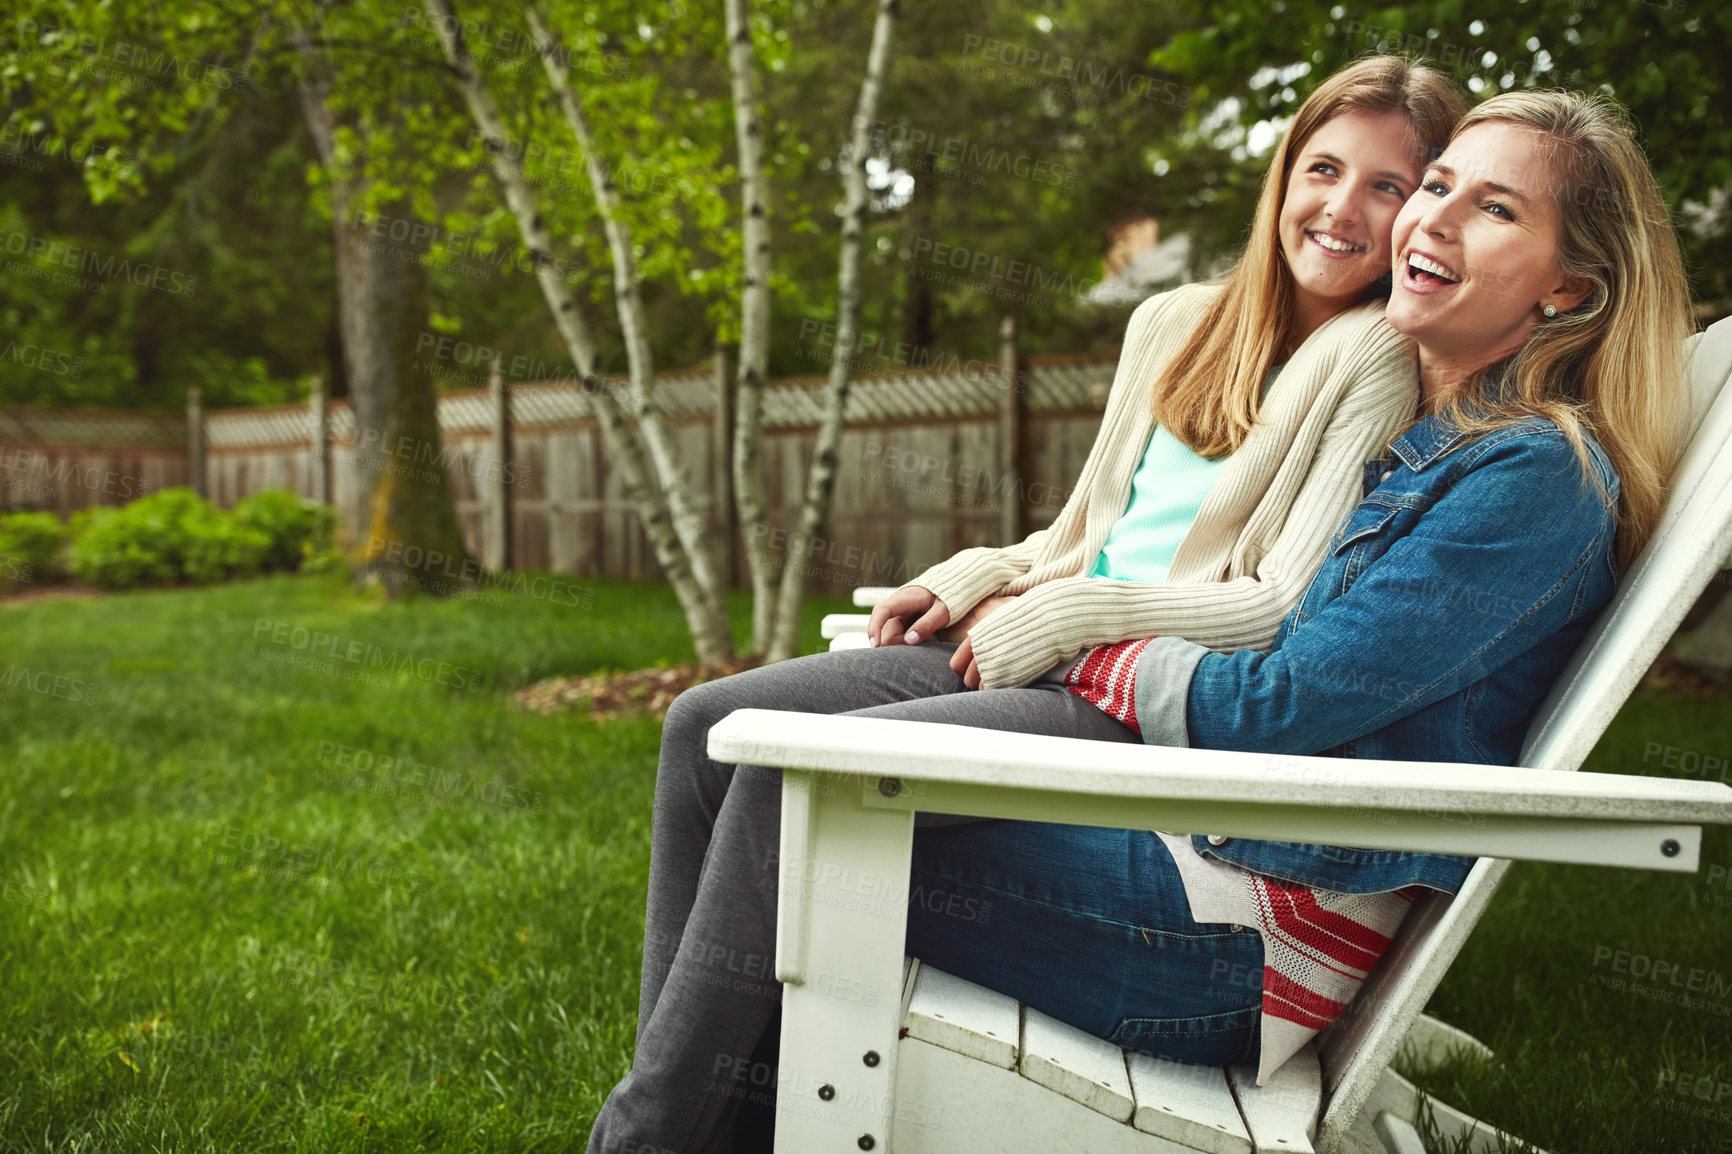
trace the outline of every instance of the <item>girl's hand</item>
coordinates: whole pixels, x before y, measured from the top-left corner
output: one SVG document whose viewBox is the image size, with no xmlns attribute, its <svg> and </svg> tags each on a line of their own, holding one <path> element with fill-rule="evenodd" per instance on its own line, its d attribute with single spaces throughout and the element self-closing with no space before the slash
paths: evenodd
<svg viewBox="0 0 1732 1154">
<path fill-rule="evenodd" d="M 965 638 L 960 644 L 950 660 L 950 668 L 961 675 L 966 685 L 972 689 L 980 689 L 981 674 L 973 653 L 971 638 Z"/>
<path fill-rule="evenodd" d="M 873 608 L 868 627 L 869 643 L 874 646 L 889 645 L 901 640 L 908 644 L 916 644 L 929 639 L 950 622 L 950 611 L 944 602 L 924 587 L 910 585 L 902 587 Z M 913 621 L 904 634 L 904 624 L 909 621 Z"/>
<path fill-rule="evenodd" d="M 937 633 L 940 640 L 954 642 L 963 641 L 971 635 L 973 627 L 998 609 L 1010 603 L 1015 599 L 1014 595 L 1001 595 L 985 598 L 959 620 Z"/>
</svg>

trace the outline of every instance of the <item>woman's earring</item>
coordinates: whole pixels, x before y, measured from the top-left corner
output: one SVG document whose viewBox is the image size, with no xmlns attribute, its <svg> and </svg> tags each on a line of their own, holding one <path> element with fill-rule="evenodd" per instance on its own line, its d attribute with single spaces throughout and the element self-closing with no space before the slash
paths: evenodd
<svg viewBox="0 0 1732 1154">
<path fill-rule="evenodd" d="M 1557 313 L 1557 309 L 1554 305 L 1548 304 L 1544 306 L 1543 311 L 1545 317 L 1550 318 L 1555 317 Z"/>
</svg>

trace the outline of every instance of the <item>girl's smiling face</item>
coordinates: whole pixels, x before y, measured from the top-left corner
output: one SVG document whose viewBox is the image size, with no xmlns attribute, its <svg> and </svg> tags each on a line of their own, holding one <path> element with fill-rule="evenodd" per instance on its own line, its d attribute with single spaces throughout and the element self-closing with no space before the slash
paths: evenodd
<svg viewBox="0 0 1732 1154">
<path fill-rule="evenodd" d="M 1392 229 L 1403 204 L 1418 185 L 1419 174 L 1413 154 L 1412 131 L 1406 119 L 1398 113 L 1376 114 L 1356 111 L 1341 114 L 1320 125 L 1302 145 L 1290 171 L 1278 223 L 1278 239 L 1297 290 L 1297 309 L 1306 330 L 1359 301 L 1367 289 L 1390 269 Z"/>
</svg>

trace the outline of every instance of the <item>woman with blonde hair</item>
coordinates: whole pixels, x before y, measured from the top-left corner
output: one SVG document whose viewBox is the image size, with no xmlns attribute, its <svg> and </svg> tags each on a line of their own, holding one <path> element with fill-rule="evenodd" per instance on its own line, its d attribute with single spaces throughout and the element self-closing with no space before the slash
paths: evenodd
<svg viewBox="0 0 1732 1154">
<path fill-rule="evenodd" d="M 746 1087 L 724 1075 L 745 1068 L 781 997 L 770 962 L 776 915 L 780 772 L 712 762 L 705 748 L 710 727 L 736 708 L 756 707 L 907 718 L 1134 743 L 1138 733 L 1067 691 L 1049 672 L 1086 647 L 1155 633 L 1188 635 L 1225 648 L 1268 645 L 1324 556 L 1331 527 L 1359 501 L 1365 462 L 1412 420 L 1416 395 L 1409 344 L 1382 320 L 1394 219 L 1463 110 L 1458 93 L 1438 71 L 1397 57 L 1371 57 L 1328 77 L 1299 109 L 1271 161 L 1244 257 L 1223 284 L 1188 286 L 1150 299 L 1133 312 L 1101 429 L 1072 496 L 1052 526 L 1004 549 L 968 549 L 923 574 L 872 614 L 873 648 L 805 657 L 709 683 L 680 695 L 666 717 L 657 785 L 634 1068 L 609 1096 L 591 1133 L 590 1151 L 728 1149 L 728 1121 Z M 1125 990 L 1163 991 L 1126 1012 L 1188 1019 L 1217 993 L 1175 990 L 1160 977 L 1167 958 L 1119 950 L 1091 960 L 1066 954 L 1070 987 L 1118 1020 L 1106 1002 Z M 1196 1030 L 1173 1037 L 1170 1055 L 1198 1061 L 1237 1060 L 1251 1044 L 1243 1032 Z M 1175 925 L 1170 933 L 1208 951 L 1240 946 L 1205 927 Z M 1255 1023 L 1255 994 L 1243 991 L 1236 1021 Z"/>
<path fill-rule="evenodd" d="M 1684 428 L 1682 345 L 1691 327 L 1682 261 L 1661 193 L 1623 111 L 1607 101 L 1557 91 L 1500 94 L 1470 111 L 1397 220 L 1390 324 L 1416 342 L 1423 419 L 1394 441 L 1367 496 L 1337 531 L 1323 567 L 1267 652 L 1220 653 L 1175 635 L 1085 653 L 1067 676 L 1073 692 L 1112 711 L 1119 696 L 1134 700 L 1133 724 L 1151 744 L 1402 760 L 1513 764 L 1537 709 L 1657 523 Z M 1416 886 L 1455 892 L 1473 860 L 1442 855 L 1162 834 L 1196 919 L 1256 926 L 1265 948 L 1260 1062 L 1265 1076 L 1345 1007 L 1401 922 Z M 915 882 L 973 896 L 983 878 L 1028 852 L 1003 846 L 1004 830 L 932 830 L 917 848 Z M 910 913 L 909 948 L 926 961 L 966 973 L 1005 945 Z M 1076 834 L 1033 837 L 1049 847 Z"/>
</svg>

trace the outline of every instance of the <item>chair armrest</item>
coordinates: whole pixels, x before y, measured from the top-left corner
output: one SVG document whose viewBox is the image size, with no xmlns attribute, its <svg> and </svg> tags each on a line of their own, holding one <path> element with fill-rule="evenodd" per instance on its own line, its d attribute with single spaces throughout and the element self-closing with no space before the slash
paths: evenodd
<svg viewBox="0 0 1732 1154">
<path fill-rule="evenodd" d="M 853 633 L 865 634 L 870 620 L 870 614 L 827 614 L 821 619 L 820 636 L 826 640 Z"/>
<path fill-rule="evenodd" d="M 854 588 L 852 596 L 852 602 L 856 607 L 872 608 L 896 591 L 896 587 L 884 587 L 863 586 Z"/>
<path fill-rule="evenodd" d="M 1289 756 L 1110 743 L 899 720 L 750 709 L 736 711 L 710 729 L 708 751 L 717 760 L 860 778 L 869 806 L 1133 828 L 1148 828 L 1382 848 L 1689 871 L 1697 868 L 1701 822 L 1732 823 L 1732 788 L 1717 783 L 1437 762 L 1408 762 Z"/>
<path fill-rule="evenodd" d="M 1719 783 L 1607 774 L 1566 774 L 1550 770 L 1462 763 L 1308 757 L 1101 742 L 914 721 L 741 708 L 710 729 L 708 750 L 716 760 L 810 770 L 818 773 L 886 777 L 1031 790 L 1053 790 L 1115 797 L 1366 806 L 1393 812 L 1423 812 L 1443 807 L 1469 813 L 1638 820 L 1673 820 L 1732 824 L 1732 788 Z"/>
</svg>

